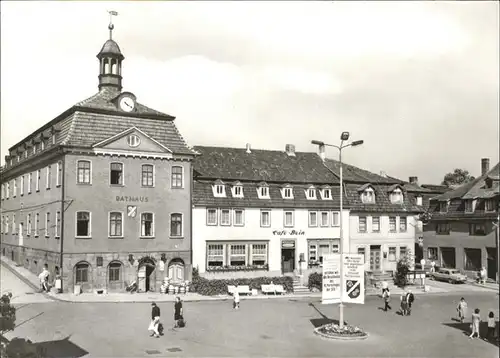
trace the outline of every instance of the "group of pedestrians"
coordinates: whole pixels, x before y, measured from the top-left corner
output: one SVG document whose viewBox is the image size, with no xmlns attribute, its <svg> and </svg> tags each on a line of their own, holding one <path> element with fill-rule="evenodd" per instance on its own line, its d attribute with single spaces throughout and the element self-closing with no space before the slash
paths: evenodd
<svg viewBox="0 0 500 358">
<path fill-rule="evenodd" d="M 406 316 L 411 314 L 411 310 L 414 299 L 414 295 L 411 290 L 404 290 L 400 298 L 400 311 L 402 316 Z M 390 306 L 391 294 L 389 288 L 385 282 L 382 289 L 382 296 L 384 303 L 384 311 L 392 310 L 392 307 Z"/>
<path fill-rule="evenodd" d="M 157 304 L 154 301 L 152 304 L 151 321 L 147 330 L 151 332 L 151 337 L 159 338 L 163 333 L 163 326 L 160 321 L 160 317 L 161 311 Z M 176 297 L 174 305 L 174 328 L 179 328 L 184 327 L 185 323 L 183 315 L 183 306 L 180 297 Z"/>
<path fill-rule="evenodd" d="M 498 329 L 495 318 L 494 312 L 490 311 L 487 318 L 487 332 L 484 340 L 492 340 L 496 338 L 498 340 L 499 336 L 498 333 Z M 471 323 L 470 327 L 471 331 L 469 338 L 472 339 L 476 336 L 477 338 L 481 338 L 480 333 L 480 325 L 481 321 L 480 310 L 481 309 L 477 308 L 473 311 L 471 318 Z M 460 323 L 464 323 L 465 319 L 467 315 L 468 307 L 467 303 L 464 297 L 462 297 L 459 302 L 457 306 L 457 310 Z"/>
</svg>

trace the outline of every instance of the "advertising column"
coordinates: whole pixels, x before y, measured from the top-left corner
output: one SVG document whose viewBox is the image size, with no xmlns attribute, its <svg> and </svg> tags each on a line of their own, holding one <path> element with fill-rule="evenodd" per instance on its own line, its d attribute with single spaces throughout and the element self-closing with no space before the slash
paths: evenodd
<svg viewBox="0 0 500 358">
<path fill-rule="evenodd" d="M 342 285 L 344 289 L 342 291 L 342 301 L 345 303 L 349 303 L 364 304 L 364 255 L 360 254 L 343 254 L 342 262 L 343 266 L 343 270 Z"/>
<path fill-rule="evenodd" d="M 340 274 L 340 254 L 329 254 L 323 256 L 323 267 L 322 290 L 322 304 L 331 304 L 340 303 L 341 294 L 341 290 L 340 283 L 341 285 Z"/>
</svg>

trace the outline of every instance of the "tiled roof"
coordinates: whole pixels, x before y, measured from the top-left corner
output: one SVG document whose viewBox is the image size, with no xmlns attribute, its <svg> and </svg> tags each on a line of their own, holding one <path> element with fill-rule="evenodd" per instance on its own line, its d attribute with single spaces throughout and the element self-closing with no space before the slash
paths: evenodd
<svg viewBox="0 0 500 358">
<path fill-rule="evenodd" d="M 393 178 L 386 176 L 382 176 L 368 171 L 342 162 L 343 172 L 343 180 L 347 182 L 369 183 L 394 184 L 398 183 L 402 184 L 403 182 L 401 180 Z M 340 176 L 340 162 L 336 160 L 326 158 L 325 164 L 339 176 Z"/>
<path fill-rule="evenodd" d="M 478 200 L 474 212 L 470 213 L 465 212 L 465 200 L 455 199 L 450 201 L 447 212 L 440 212 L 439 202 L 431 200 L 429 210 L 432 214 L 431 221 L 441 221 L 449 219 L 490 219 L 494 220 L 498 214 L 495 212 L 485 212 L 485 200 Z"/>
<path fill-rule="evenodd" d="M 424 184 L 421 185 L 421 186 L 422 188 L 431 190 L 432 192 L 439 193 L 444 193 L 453 189 L 450 188 L 445 185 Z"/>
<path fill-rule="evenodd" d="M 296 152 L 294 156 L 289 156 L 283 151 L 253 149 L 248 154 L 244 148 L 211 147 L 205 146 L 195 146 L 194 149 L 201 154 L 194 162 L 195 175 L 199 178 L 261 182 L 262 181 L 278 183 L 289 183 L 320 184 L 324 183 L 335 184 L 339 182 L 338 178 L 325 167 L 321 159 L 316 153 L 304 152 Z"/>
</svg>

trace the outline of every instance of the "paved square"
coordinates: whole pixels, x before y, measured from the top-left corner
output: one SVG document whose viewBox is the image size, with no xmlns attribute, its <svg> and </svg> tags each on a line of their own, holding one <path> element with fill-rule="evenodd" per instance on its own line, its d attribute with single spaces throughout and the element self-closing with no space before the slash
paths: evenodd
<svg viewBox="0 0 500 358">
<path fill-rule="evenodd" d="M 162 321 L 166 328 L 164 336 L 157 339 L 149 337 L 147 330 L 151 307 L 149 303 L 40 303 L 19 306 L 16 331 L 7 333 L 7 338 L 18 336 L 42 343 L 53 356 L 131 357 L 177 356 L 196 357 L 333 357 L 498 357 L 498 346 L 488 342 L 468 339 L 464 333 L 470 323 L 460 324 L 452 320 L 456 315 L 455 307 L 460 295 L 429 295 L 417 297 L 412 317 L 403 317 L 393 312 L 385 313 L 378 308 L 382 306 L 380 299 L 370 296 L 365 305 L 349 305 L 345 310 L 347 322 L 360 326 L 369 332 L 370 337 L 364 341 L 349 342 L 325 340 L 313 334 L 313 328 L 338 317 L 338 306 L 323 305 L 316 299 L 293 300 L 287 299 L 263 300 L 242 300 L 241 310 L 233 310 L 230 301 L 184 303 L 187 328 L 172 330 L 173 304 L 159 304 L 162 311 Z M 491 308 L 498 314 L 498 293 L 472 293 L 467 297 L 470 308 L 480 307 L 483 318 Z"/>
</svg>

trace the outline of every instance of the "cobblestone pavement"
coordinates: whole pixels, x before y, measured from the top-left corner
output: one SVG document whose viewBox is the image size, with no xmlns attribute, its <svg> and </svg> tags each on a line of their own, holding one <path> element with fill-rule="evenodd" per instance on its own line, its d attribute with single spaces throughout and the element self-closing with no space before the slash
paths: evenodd
<svg viewBox="0 0 500 358">
<path fill-rule="evenodd" d="M 15 304 L 34 303 L 49 302 L 53 301 L 46 297 L 42 294 L 37 292 L 31 287 L 22 281 L 8 269 L 0 265 L 1 275 L 1 294 L 12 292 L 12 297 L 11 302 Z"/>
<path fill-rule="evenodd" d="M 348 323 L 358 325 L 370 333 L 369 339 L 351 342 L 326 340 L 313 334 L 314 327 L 338 318 L 338 305 L 322 305 L 317 298 L 263 301 L 242 299 L 240 310 L 233 310 L 230 302 L 219 301 L 185 302 L 184 306 L 187 325 L 184 329 L 171 330 L 173 308 L 171 303 L 159 303 L 162 313 L 162 321 L 166 328 L 165 335 L 158 339 L 150 338 L 147 332 L 151 307 L 149 303 L 70 303 L 58 302 L 22 305 L 17 313 L 16 330 L 5 335 L 9 339 L 16 337 L 28 338 L 44 346 L 49 356 L 68 357 L 92 356 L 97 357 L 258 357 L 429 357 L 498 357 L 498 347 L 492 343 L 480 340 L 469 340 L 463 331 L 468 331 L 469 323 L 461 324 L 454 321 L 456 304 L 462 294 L 417 296 L 413 314 L 407 318 L 394 313 L 400 297 L 394 297 L 393 311 L 386 313 L 379 309 L 382 305 L 378 297 L 368 297 L 365 305 L 348 305 L 345 310 L 345 318 Z M 470 308 L 480 307 L 483 318 L 490 309 L 495 309 L 498 318 L 498 294 L 494 292 L 474 292 L 466 295 Z"/>
</svg>

